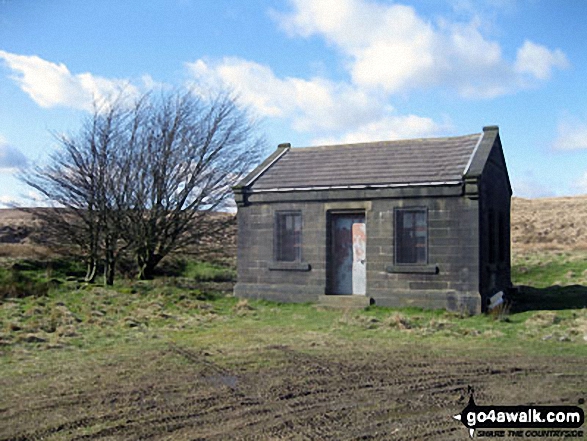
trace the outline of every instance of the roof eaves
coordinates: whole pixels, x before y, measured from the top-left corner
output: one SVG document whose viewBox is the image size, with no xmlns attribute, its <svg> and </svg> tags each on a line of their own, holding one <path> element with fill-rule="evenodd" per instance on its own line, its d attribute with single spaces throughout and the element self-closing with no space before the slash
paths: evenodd
<svg viewBox="0 0 587 441">
<path fill-rule="evenodd" d="M 357 189 L 369 189 L 390 188 L 413 187 L 436 186 L 443 186 L 462 185 L 462 180 L 454 180 L 452 181 L 440 181 L 432 182 L 410 183 L 382 184 L 367 184 L 345 185 L 318 186 L 298 187 L 279 187 L 263 189 L 252 189 L 251 193 L 270 193 L 281 192 L 304 191 L 336 190 Z"/>
<path fill-rule="evenodd" d="M 492 148 L 499 134 L 499 130 L 498 126 L 487 126 L 483 128 L 483 133 L 480 141 L 473 152 L 470 161 L 464 174 L 465 178 L 477 177 L 481 175 L 487 161 Z"/>
<path fill-rule="evenodd" d="M 466 166 L 463 173 L 463 176 L 466 176 L 470 168 L 471 164 L 482 141 L 483 140 L 484 132 L 482 132 L 479 136 L 479 138 L 470 156 Z"/>
</svg>

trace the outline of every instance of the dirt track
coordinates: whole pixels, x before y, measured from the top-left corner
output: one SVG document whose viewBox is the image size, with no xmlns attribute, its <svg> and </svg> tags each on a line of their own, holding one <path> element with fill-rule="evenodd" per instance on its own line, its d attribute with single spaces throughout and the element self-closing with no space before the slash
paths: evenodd
<svg viewBox="0 0 587 441">
<path fill-rule="evenodd" d="M 105 439 L 112 440 L 173 439 L 222 440 L 227 439 L 310 440 L 323 439 L 344 440 L 367 439 L 403 440 L 430 439 L 468 439 L 465 428 L 450 417 L 463 409 L 467 400 L 467 385 L 474 386 L 477 404 L 575 404 L 587 394 L 587 374 L 579 357 L 562 359 L 508 357 L 496 360 L 484 360 L 432 354 L 428 350 L 408 347 L 374 352 L 343 351 L 314 354 L 303 353 L 283 346 L 264 347 L 263 358 L 268 364 L 243 363 L 230 370 L 212 362 L 209 354 L 170 344 L 166 349 L 146 354 L 134 366 L 116 363 L 100 367 L 75 387 L 71 384 L 55 386 L 43 396 L 22 393 L 18 399 L 0 406 L 0 440 L 59 439 Z M 140 366 L 150 367 L 143 376 Z"/>
</svg>

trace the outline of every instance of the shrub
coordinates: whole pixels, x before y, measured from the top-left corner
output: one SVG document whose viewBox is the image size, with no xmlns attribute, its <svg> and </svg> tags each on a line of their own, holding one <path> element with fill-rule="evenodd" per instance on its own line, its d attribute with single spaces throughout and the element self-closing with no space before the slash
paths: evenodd
<svg viewBox="0 0 587 441">
<path fill-rule="evenodd" d="M 21 298 L 33 296 L 38 297 L 47 295 L 48 291 L 51 286 L 51 282 L 36 280 L 15 269 L 13 269 L 7 273 L 5 271 L 2 278 L 0 281 L 0 299 L 11 298 Z"/>
<path fill-rule="evenodd" d="M 184 275 L 189 278 L 192 278 L 197 281 L 202 282 L 231 282 L 235 280 L 236 276 L 235 271 L 230 268 L 223 267 L 205 262 L 189 262 L 186 267 Z"/>
</svg>

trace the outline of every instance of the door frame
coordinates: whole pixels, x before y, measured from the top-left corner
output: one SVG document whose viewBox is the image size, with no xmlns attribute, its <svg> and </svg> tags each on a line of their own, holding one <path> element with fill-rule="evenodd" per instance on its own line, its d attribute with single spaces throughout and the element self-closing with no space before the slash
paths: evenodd
<svg viewBox="0 0 587 441">
<path fill-rule="evenodd" d="M 326 259 L 326 274 L 325 295 L 336 295 L 347 296 L 356 294 L 340 294 L 334 293 L 334 278 L 336 270 L 333 263 L 334 262 L 333 241 L 333 231 L 334 219 L 338 216 L 362 216 L 365 224 L 366 238 L 368 235 L 366 210 L 361 208 L 357 209 L 335 209 L 327 211 L 326 234 L 326 251 L 325 255 Z M 367 286 L 367 273 L 365 283 Z M 365 255 L 365 261 L 369 258 Z M 361 295 L 359 296 L 363 297 L 366 295 Z"/>
</svg>

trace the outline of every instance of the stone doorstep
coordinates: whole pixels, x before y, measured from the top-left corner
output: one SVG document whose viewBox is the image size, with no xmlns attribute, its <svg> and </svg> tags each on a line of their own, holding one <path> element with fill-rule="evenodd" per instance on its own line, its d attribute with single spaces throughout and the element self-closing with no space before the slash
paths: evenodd
<svg viewBox="0 0 587 441">
<path fill-rule="evenodd" d="M 371 301 L 371 298 L 365 295 L 319 295 L 317 306 L 330 308 L 353 309 L 362 309 L 370 305 Z"/>
</svg>

